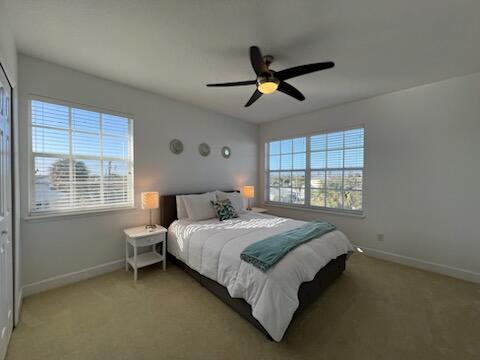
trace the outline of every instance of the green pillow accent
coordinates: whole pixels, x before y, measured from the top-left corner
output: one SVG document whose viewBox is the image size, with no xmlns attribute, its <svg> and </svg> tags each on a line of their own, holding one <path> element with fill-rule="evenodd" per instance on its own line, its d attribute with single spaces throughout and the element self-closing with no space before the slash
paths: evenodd
<svg viewBox="0 0 480 360">
<path fill-rule="evenodd" d="M 216 214 L 220 221 L 227 220 L 232 218 L 236 218 L 239 216 L 238 215 L 235 210 L 229 199 L 224 199 L 226 200 L 222 200 L 215 202 L 211 201 L 211 202 L 214 207 Z"/>
</svg>

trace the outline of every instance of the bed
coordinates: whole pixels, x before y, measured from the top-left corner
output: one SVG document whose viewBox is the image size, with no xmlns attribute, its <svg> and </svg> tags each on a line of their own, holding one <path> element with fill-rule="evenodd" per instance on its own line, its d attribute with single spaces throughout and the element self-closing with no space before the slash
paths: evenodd
<svg viewBox="0 0 480 360">
<path fill-rule="evenodd" d="M 281 341 L 293 317 L 310 303 L 344 271 L 347 255 L 354 249 L 344 234 L 337 230 L 302 245 L 293 250 L 271 269 L 264 273 L 252 265 L 240 260 L 240 253 L 245 247 L 270 235 L 284 232 L 304 224 L 304 222 L 262 214 L 248 212 L 240 214 L 239 218 L 222 221 L 215 219 L 192 221 L 185 219 L 177 220 L 176 195 L 163 195 L 160 200 L 160 224 L 168 229 L 167 244 L 169 259 L 182 268 L 195 279 L 272 340 Z"/>
</svg>

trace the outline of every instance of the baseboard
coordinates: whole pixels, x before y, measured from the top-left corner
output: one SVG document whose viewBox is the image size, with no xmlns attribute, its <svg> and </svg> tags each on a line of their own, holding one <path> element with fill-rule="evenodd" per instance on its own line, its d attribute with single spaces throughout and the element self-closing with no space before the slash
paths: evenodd
<svg viewBox="0 0 480 360">
<path fill-rule="evenodd" d="M 40 292 L 59 287 L 93 277 L 117 270 L 123 267 L 125 263 L 124 259 L 118 260 L 103 264 L 92 267 L 50 278 L 29 284 L 22 287 L 23 296 L 26 297 Z"/>
<path fill-rule="evenodd" d="M 20 289 L 17 296 L 17 302 L 15 310 L 15 313 L 14 326 L 17 326 L 19 322 L 22 305 L 23 297 L 23 288 L 20 288 Z"/>
<path fill-rule="evenodd" d="M 359 246 L 364 253 L 371 256 L 409 266 L 433 272 L 468 281 L 476 283 L 480 283 L 480 273 L 478 273 L 467 270 L 449 266 L 431 262 L 419 259 L 396 254 L 375 249 Z"/>
<path fill-rule="evenodd" d="M 8 350 L 8 346 L 11 338 L 12 332 L 9 332 L 8 336 L 5 340 L 5 341 L 7 345 L 3 350 L 2 352 L 0 349 L 0 359 L 3 360 L 7 357 L 6 356 Z"/>
<path fill-rule="evenodd" d="M 15 322 L 18 323 L 18 318 L 20 311 L 23 297 L 25 297 L 51 289 L 59 287 L 86 279 L 114 271 L 123 267 L 125 259 L 118 260 L 73 272 L 50 278 L 23 286 L 20 292 L 18 299 L 17 309 Z M 427 261 L 370 248 L 360 246 L 364 253 L 371 256 L 413 267 L 473 282 L 480 283 L 480 273 Z"/>
</svg>

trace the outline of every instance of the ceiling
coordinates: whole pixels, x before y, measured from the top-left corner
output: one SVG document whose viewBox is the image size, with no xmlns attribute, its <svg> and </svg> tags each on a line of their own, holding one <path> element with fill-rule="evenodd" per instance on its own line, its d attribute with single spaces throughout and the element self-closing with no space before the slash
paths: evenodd
<svg viewBox="0 0 480 360">
<path fill-rule="evenodd" d="M 16 42 L 20 52 L 108 79 L 123 83 L 237 118 L 259 123 L 313 111 L 322 108 L 466 74 L 480 71 L 480 1 L 476 0 L 325 0 L 300 1 L 296 0 L 92 0 L 6 0 Z M 257 44 L 264 53 L 273 55 L 275 60 L 271 67 L 276 70 L 311 62 L 334 61 L 336 68 L 288 80 L 307 97 L 303 103 L 278 92 L 264 97 L 247 109 L 243 106 L 254 91 L 254 86 L 231 88 L 206 88 L 205 83 L 255 79 L 248 57 L 248 47 Z"/>
</svg>

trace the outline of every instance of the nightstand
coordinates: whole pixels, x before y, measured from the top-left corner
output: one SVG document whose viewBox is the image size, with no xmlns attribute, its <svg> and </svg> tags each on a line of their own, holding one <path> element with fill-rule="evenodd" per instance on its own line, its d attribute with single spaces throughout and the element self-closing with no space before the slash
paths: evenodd
<svg viewBox="0 0 480 360">
<path fill-rule="evenodd" d="M 157 225 L 157 227 L 153 229 L 147 229 L 143 226 L 126 229 L 124 231 L 126 238 L 125 246 L 126 256 L 125 268 L 127 272 L 129 264 L 134 269 L 134 280 L 137 281 L 138 275 L 138 269 L 147 266 L 160 262 L 163 262 L 163 270 L 166 270 L 166 239 L 167 229 Z M 151 251 L 140 254 L 138 254 L 138 248 L 143 247 L 147 247 L 151 247 Z M 162 244 L 162 254 L 158 253 L 156 248 L 158 244 Z M 133 247 L 133 256 L 130 256 L 129 246 Z"/>
<path fill-rule="evenodd" d="M 252 209 L 250 211 L 254 213 L 263 213 L 267 212 L 267 209 L 263 208 L 256 207 L 252 207 Z"/>
</svg>

